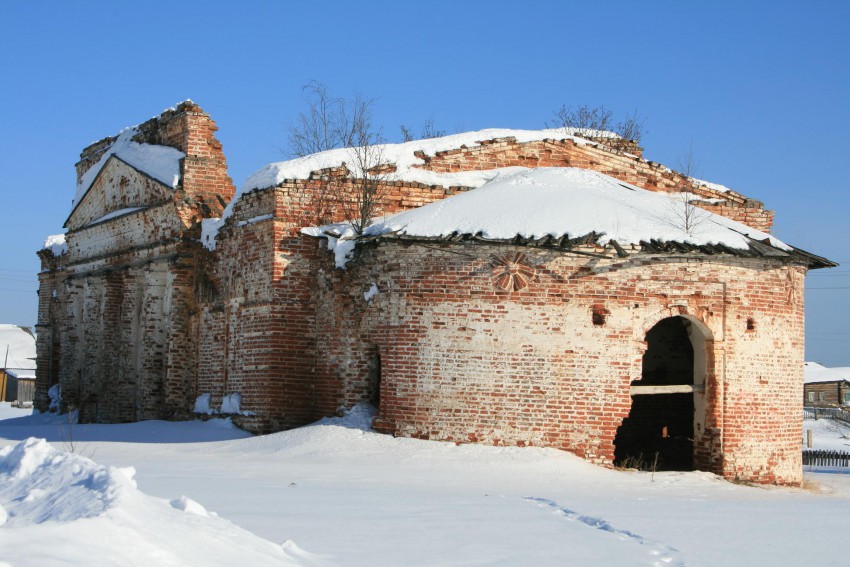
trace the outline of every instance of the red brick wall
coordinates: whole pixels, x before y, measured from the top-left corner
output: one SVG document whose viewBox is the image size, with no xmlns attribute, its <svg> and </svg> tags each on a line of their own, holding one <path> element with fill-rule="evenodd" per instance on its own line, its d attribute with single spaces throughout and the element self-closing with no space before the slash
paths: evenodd
<svg viewBox="0 0 850 567">
<path fill-rule="evenodd" d="M 215 138 L 216 124 L 194 103 L 186 102 L 138 126 L 137 142 L 172 146 L 186 153 L 182 166 L 182 181 L 177 190 L 166 189 L 123 166 L 115 168 L 114 175 L 101 176 L 75 214 L 67 236 L 68 252 L 57 258 L 45 250 L 41 253 L 44 272 L 40 277 L 39 329 L 45 331 L 36 348 L 44 366 L 37 371 L 37 405 L 43 411 L 47 406 L 47 388 L 58 379 L 66 406 L 79 409 L 82 421 L 114 422 L 156 418 L 182 418 L 190 414 L 200 380 L 198 373 L 200 318 L 201 274 L 206 274 L 207 251 L 195 240 L 200 236 L 200 219 L 219 215 L 234 192 L 220 143 Z M 77 166 L 78 177 L 98 161 L 114 138 L 108 138 L 85 149 Z M 91 226 L 87 222 L 125 206 L 145 205 L 149 208 Z"/>
<path fill-rule="evenodd" d="M 733 259 L 687 260 L 644 256 L 605 261 L 520 248 L 454 245 L 435 250 L 416 245 L 386 244 L 362 248 L 347 271 L 335 270 L 328 260 L 317 285 L 319 361 L 316 378 L 317 406 L 321 414 L 368 396 L 369 378 L 376 351 L 380 352 L 381 374 L 379 429 L 398 435 L 462 442 L 546 446 L 569 450 L 600 464 L 612 463 L 616 430 L 630 409 L 629 383 L 640 377 L 645 334 L 659 319 L 682 314 L 702 323 L 714 339 L 708 342 L 705 413 L 696 442 L 696 458 L 699 468 L 758 482 L 796 483 L 800 482 L 800 406 L 802 357 L 802 270 L 758 260 Z M 529 288 L 511 294 L 494 286 L 490 259 L 508 252 L 526 253 L 538 272 Z M 601 305 L 608 313 L 604 325 L 593 325 L 592 314 Z M 375 282 L 381 291 L 369 304 L 362 295 Z M 755 330 L 746 330 L 749 318 L 755 319 Z"/>
<path fill-rule="evenodd" d="M 332 196 L 355 189 L 334 169 L 242 196 L 219 235 L 214 253 L 199 249 L 199 219 L 219 214 L 233 192 L 214 122 L 191 102 L 140 125 L 139 141 L 173 146 L 185 152 L 182 184 L 169 203 L 69 234 L 69 253 L 57 259 L 43 252 L 39 312 L 37 404 L 46 409 L 46 388 L 58 378 L 69 403 L 80 408 L 84 420 L 116 421 L 187 416 L 197 395 L 210 392 L 214 409 L 228 393 L 240 392 L 246 414 L 236 420 L 249 430 L 268 431 L 297 426 L 363 400 L 381 398 L 377 428 L 397 435 L 491 444 L 547 446 L 570 450 L 595 462 L 611 464 L 615 432 L 630 408 L 629 383 L 639 377 L 646 332 L 666 316 L 686 316 L 706 330 L 706 393 L 701 395 L 695 454 L 699 468 L 758 482 L 798 483 L 800 479 L 803 269 L 763 260 L 720 257 L 674 258 L 637 254 L 625 259 L 593 260 L 559 252 L 493 245 L 426 246 L 395 243 L 361 245 L 348 270 L 337 270 L 320 240 L 298 235 L 300 227 L 340 218 L 340 205 Z M 600 147 L 555 140 L 525 143 L 502 139 L 426 157 L 425 170 L 454 171 L 511 166 L 568 166 L 594 169 L 651 190 L 687 190 L 725 203 L 705 207 L 760 229 L 769 229 L 773 214 L 742 195 L 692 187 L 689 181 L 664 167 Z M 420 206 L 466 189 L 386 182 L 379 212 L 393 212 Z M 528 288 L 509 293 L 495 286 L 492 259 L 508 253 L 524 253 L 536 272 Z M 87 147 L 78 166 L 78 176 L 96 161 L 111 139 Z M 368 303 L 363 295 L 374 283 L 381 292 Z M 374 388 L 380 366 L 380 389 Z"/>
</svg>

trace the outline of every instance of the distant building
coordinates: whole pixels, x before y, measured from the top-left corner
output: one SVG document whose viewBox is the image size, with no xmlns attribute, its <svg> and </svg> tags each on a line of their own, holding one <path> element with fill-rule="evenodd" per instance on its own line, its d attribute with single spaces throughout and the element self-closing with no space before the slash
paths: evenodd
<svg viewBox="0 0 850 567">
<path fill-rule="evenodd" d="M 630 466 L 653 462 L 663 469 L 697 469 L 758 482 L 799 483 L 803 364 L 803 291 L 805 271 L 835 264 L 770 237 L 773 212 L 727 187 L 686 177 L 642 157 L 642 149 L 607 132 L 567 130 L 486 130 L 380 147 L 381 162 L 359 169 L 351 149 L 335 150 L 261 168 L 235 193 L 212 120 L 194 103 L 186 102 L 137 127 L 85 148 L 77 165 L 78 186 L 64 244 L 56 238 L 41 253 L 37 405 L 46 409 L 50 385 L 60 383 L 65 406 L 77 408 L 83 421 L 112 422 L 192 418 L 193 412 L 222 411 L 246 429 L 261 432 L 296 427 L 364 400 L 378 407 L 374 428 L 394 435 L 468 443 L 556 447 L 601 464 Z M 341 220 L 352 220 L 351 207 L 366 178 L 377 196 L 377 222 L 360 236 Z"/>
<path fill-rule="evenodd" d="M 15 402 L 32 402 L 35 390 L 36 368 L 36 341 L 29 328 L 6 324 L 0 324 L 0 380 L 0 401 Z"/>
<path fill-rule="evenodd" d="M 821 407 L 850 406 L 850 367 L 828 368 L 814 362 L 806 362 L 805 366 L 804 389 L 804 406 Z"/>
</svg>

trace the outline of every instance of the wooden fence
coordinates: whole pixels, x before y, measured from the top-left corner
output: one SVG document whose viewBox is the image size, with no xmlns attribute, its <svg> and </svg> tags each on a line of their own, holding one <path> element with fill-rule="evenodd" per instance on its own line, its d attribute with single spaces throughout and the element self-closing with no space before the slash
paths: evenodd
<svg viewBox="0 0 850 567">
<path fill-rule="evenodd" d="M 850 467 L 850 453 L 841 451 L 823 450 L 803 450 L 803 466 L 838 467 Z"/>
<path fill-rule="evenodd" d="M 850 425 L 850 410 L 838 408 L 805 407 L 803 410 L 803 415 L 804 419 L 828 419 L 840 421 Z"/>
</svg>

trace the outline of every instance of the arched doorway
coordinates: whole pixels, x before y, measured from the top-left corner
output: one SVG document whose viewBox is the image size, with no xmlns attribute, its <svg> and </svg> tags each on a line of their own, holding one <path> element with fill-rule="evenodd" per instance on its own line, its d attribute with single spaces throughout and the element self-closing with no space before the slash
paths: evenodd
<svg viewBox="0 0 850 567">
<path fill-rule="evenodd" d="M 641 378 L 631 383 L 632 406 L 629 414 L 617 431 L 615 442 L 614 465 L 657 470 L 694 470 L 694 438 L 704 422 L 704 386 L 706 374 L 706 350 L 707 330 L 698 327 L 695 321 L 682 315 L 662 319 L 646 333 L 647 349 L 643 357 Z"/>
</svg>

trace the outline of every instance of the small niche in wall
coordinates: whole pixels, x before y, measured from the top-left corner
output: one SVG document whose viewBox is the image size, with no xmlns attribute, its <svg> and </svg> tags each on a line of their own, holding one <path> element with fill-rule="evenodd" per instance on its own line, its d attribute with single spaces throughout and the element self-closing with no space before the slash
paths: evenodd
<svg viewBox="0 0 850 567">
<path fill-rule="evenodd" d="M 600 305 L 594 305 L 592 308 L 592 321 L 593 325 L 597 326 L 601 326 L 606 324 L 607 317 L 610 313 L 604 306 Z"/>
<path fill-rule="evenodd" d="M 754 318 L 750 317 L 748 317 L 746 321 L 746 330 L 749 331 L 754 331 L 756 327 Z"/>
</svg>

